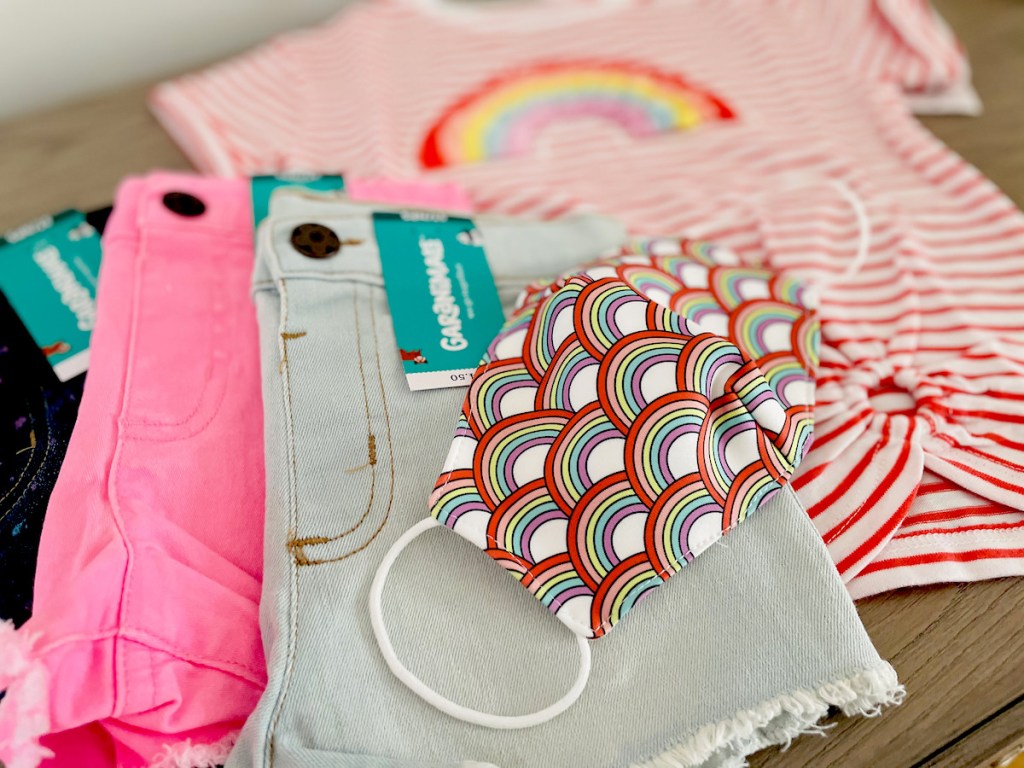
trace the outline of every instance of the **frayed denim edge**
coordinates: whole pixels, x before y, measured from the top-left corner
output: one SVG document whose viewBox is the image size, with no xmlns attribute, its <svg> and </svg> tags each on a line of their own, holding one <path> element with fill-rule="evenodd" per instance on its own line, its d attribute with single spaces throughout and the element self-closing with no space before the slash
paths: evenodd
<svg viewBox="0 0 1024 768">
<path fill-rule="evenodd" d="M 633 764 L 632 768 L 698 768 L 715 756 L 727 755 L 722 768 L 742 768 L 747 765 L 745 757 L 769 746 L 780 745 L 785 750 L 797 736 L 810 733 L 824 735 L 828 727 L 817 722 L 827 715 L 830 706 L 838 707 L 846 716 L 878 717 L 884 707 L 901 704 L 905 696 L 905 690 L 899 682 L 895 670 L 886 662 L 879 666 L 862 670 L 848 677 L 821 685 L 815 690 L 801 689 L 763 702 L 754 708 L 738 712 L 732 718 L 702 727 L 691 736 L 657 755 Z"/>
<path fill-rule="evenodd" d="M 165 744 L 162 752 L 154 756 L 149 764 L 149 768 L 212 768 L 223 765 L 226 761 L 239 736 L 238 730 L 226 734 L 218 741 L 207 744 L 194 744 L 191 739 L 173 744 Z"/>
</svg>

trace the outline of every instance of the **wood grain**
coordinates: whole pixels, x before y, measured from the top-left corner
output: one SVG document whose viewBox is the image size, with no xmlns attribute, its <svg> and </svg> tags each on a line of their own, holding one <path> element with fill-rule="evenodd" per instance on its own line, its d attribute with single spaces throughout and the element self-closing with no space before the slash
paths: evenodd
<svg viewBox="0 0 1024 768">
<path fill-rule="evenodd" d="M 940 765 L 949 768 L 1024 768 L 1024 736 L 1019 709 L 1005 711 L 992 718 L 979 723 L 954 744 L 923 763 L 923 768 L 934 768 Z"/>
<path fill-rule="evenodd" d="M 1024 579 L 1005 580 L 902 591 L 859 602 L 860 613 L 882 656 L 892 661 L 909 691 L 906 703 L 878 718 L 853 721 L 838 719 L 828 738 L 803 737 L 784 753 L 774 749 L 754 757 L 754 768 L 980 768 L 1024 733 Z M 147 86 L 138 86 L 0 125 L 0 231 L 64 207 L 93 208 L 109 202 L 121 177 L 157 168 L 185 169 L 189 163 L 159 128 L 143 104 Z M 924 124 L 993 180 L 1018 204 L 1024 204 L 1024 3 L 1014 0 L 936 0 L 937 5 L 967 46 L 986 111 L 981 118 L 928 118 Z"/>
<path fill-rule="evenodd" d="M 921 121 L 942 140 L 975 165 L 1020 206 L 1024 206 L 1024 3 L 1019 0 L 933 0 L 933 4 L 938 8 L 967 48 L 973 71 L 973 82 L 984 104 L 984 113 L 978 118 L 954 117 L 925 118 Z"/>
<path fill-rule="evenodd" d="M 109 204 L 121 179 L 127 175 L 143 173 L 156 168 L 188 169 L 189 163 L 156 122 L 145 106 L 145 96 L 149 86 L 144 85 L 110 93 L 79 103 L 61 107 L 0 124 L 0 232 L 35 217 L 67 208 L 91 209 Z"/>
<path fill-rule="evenodd" d="M 943 754 L 954 747 L 977 764 L 1000 746 L 969 732 L 977 725 L 1002 712 L 1008 729 L 1024 733 L 1024 722 L 1021 695 L 1024 691 L 1024 580 L 1004 579 L 987 582 L 905 590 L 859 602 L 857 608 L 880 654 L 892 663 L 908 690 L 907 702 L 876 719 L 838 720 L 827 739 L 803 738 L 785 752 L 764 752 L 750 762 L 757 768 L 782 768 L 786 766 L 833 766 L 845 768 L 950 768 L 961 764 L 953 754 L 948 758 Z"/>
</svg>

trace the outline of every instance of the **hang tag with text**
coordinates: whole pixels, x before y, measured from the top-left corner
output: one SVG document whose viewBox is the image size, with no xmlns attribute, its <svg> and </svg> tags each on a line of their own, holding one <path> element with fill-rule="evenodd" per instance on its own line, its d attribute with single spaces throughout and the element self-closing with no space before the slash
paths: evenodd
<svg viewBox="0 0 1024 768">
<path fill-rule="evenodd" d="M 88 369 L 90 337 L 96 318 L 96 294 L 102 253 L 99 234 L 82 212 L 70 210 L 51 217 L 46 217 L 8 232 L 0 240 L 0 288 L 43 353 L 60 381 L 66 382 Z"/>
<path fill-rule="evenodd" d="M 421 390 L 468 385 L 487 347 L 501 329 L 504 318 L 497 290 L 486 257 L 486 245 L 472 220 L 433 212 L 407 211 L 398 213 L 375 213 L 373 218 L 385 286 L 401 361 L 411 390 Z"/>
</svg>

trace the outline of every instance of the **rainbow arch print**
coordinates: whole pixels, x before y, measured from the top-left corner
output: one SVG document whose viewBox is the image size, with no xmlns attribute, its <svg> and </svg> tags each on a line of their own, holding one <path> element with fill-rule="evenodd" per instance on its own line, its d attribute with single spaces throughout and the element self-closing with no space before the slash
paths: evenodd
<svg viewBox="0 0 1024 768">
<path fill-rule="evenodd" d="M 420 149 L 420 163 L 428 169 L 527 155 L 542 132 L 556 122 L 584 117 L 608 120 L 636 139 L 667 132 L 689 130 L 705 123 L 734 119 L 734 111 L 714 94 L 691 85 L 679 76 L 636 63 L 623 61 L 577 60 L 543 63 L 513 70 L 491 79 L 450 106 L 432 126 Z"/>
</svg>

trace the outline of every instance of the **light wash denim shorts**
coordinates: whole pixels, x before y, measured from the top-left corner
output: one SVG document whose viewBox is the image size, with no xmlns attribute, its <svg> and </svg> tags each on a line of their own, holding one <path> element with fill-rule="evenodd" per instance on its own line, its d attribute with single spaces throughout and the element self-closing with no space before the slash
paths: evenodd
<svg viewBox="0 0 1024 768">
<path fill-rule="evenodd" d="M 371 629 L 367 594 L 382 557 L 401 534 L 428 515 L 427 501 L 449 447 L 464 388 L 410 392 L 399 361 L 369 210 L 350 203 L 291 192 L 277 195 L 258 236 L 254 284 L 260 330 L 267 460 L 267 504 L 261 624 L 269 670 L 269 685 L 228 762 L 229 768 L 419 768 L 432 767 L 569 768 L 627 766 L 741 766 L 744 755 L 807 731 L 834 705 L 848 714 L 872 713 L 903 695 L 892 668 L 877 655 L 812 524 L 788 488 L 651 596 L 612 635 L 593 643 L 594 666 L 588 687 L 576 705 L 549 723 L 521 730 L 496 730 L 468 724 L 441 713 L 411 693 L 387 668 Z M 441 527 L 413 542 L 394 566 L 384 594 L 383 611 L 397 653 L 414 673 L 446 696 L 473 709 L 512 714 L 543 708 L 569 688 L 577 668 L 577 646 L 560 622 L 477 547 Z M 506 309 L 527 281 L 557 275 L 623 241 L 617 224 L 595 216 L 533 223 L 480 216 L 476 223 Z M 294 228 L 311 223 L 330 228 L 346 246 L 329 258 L 308 258 L 290 244 Z"/>
</svg>

